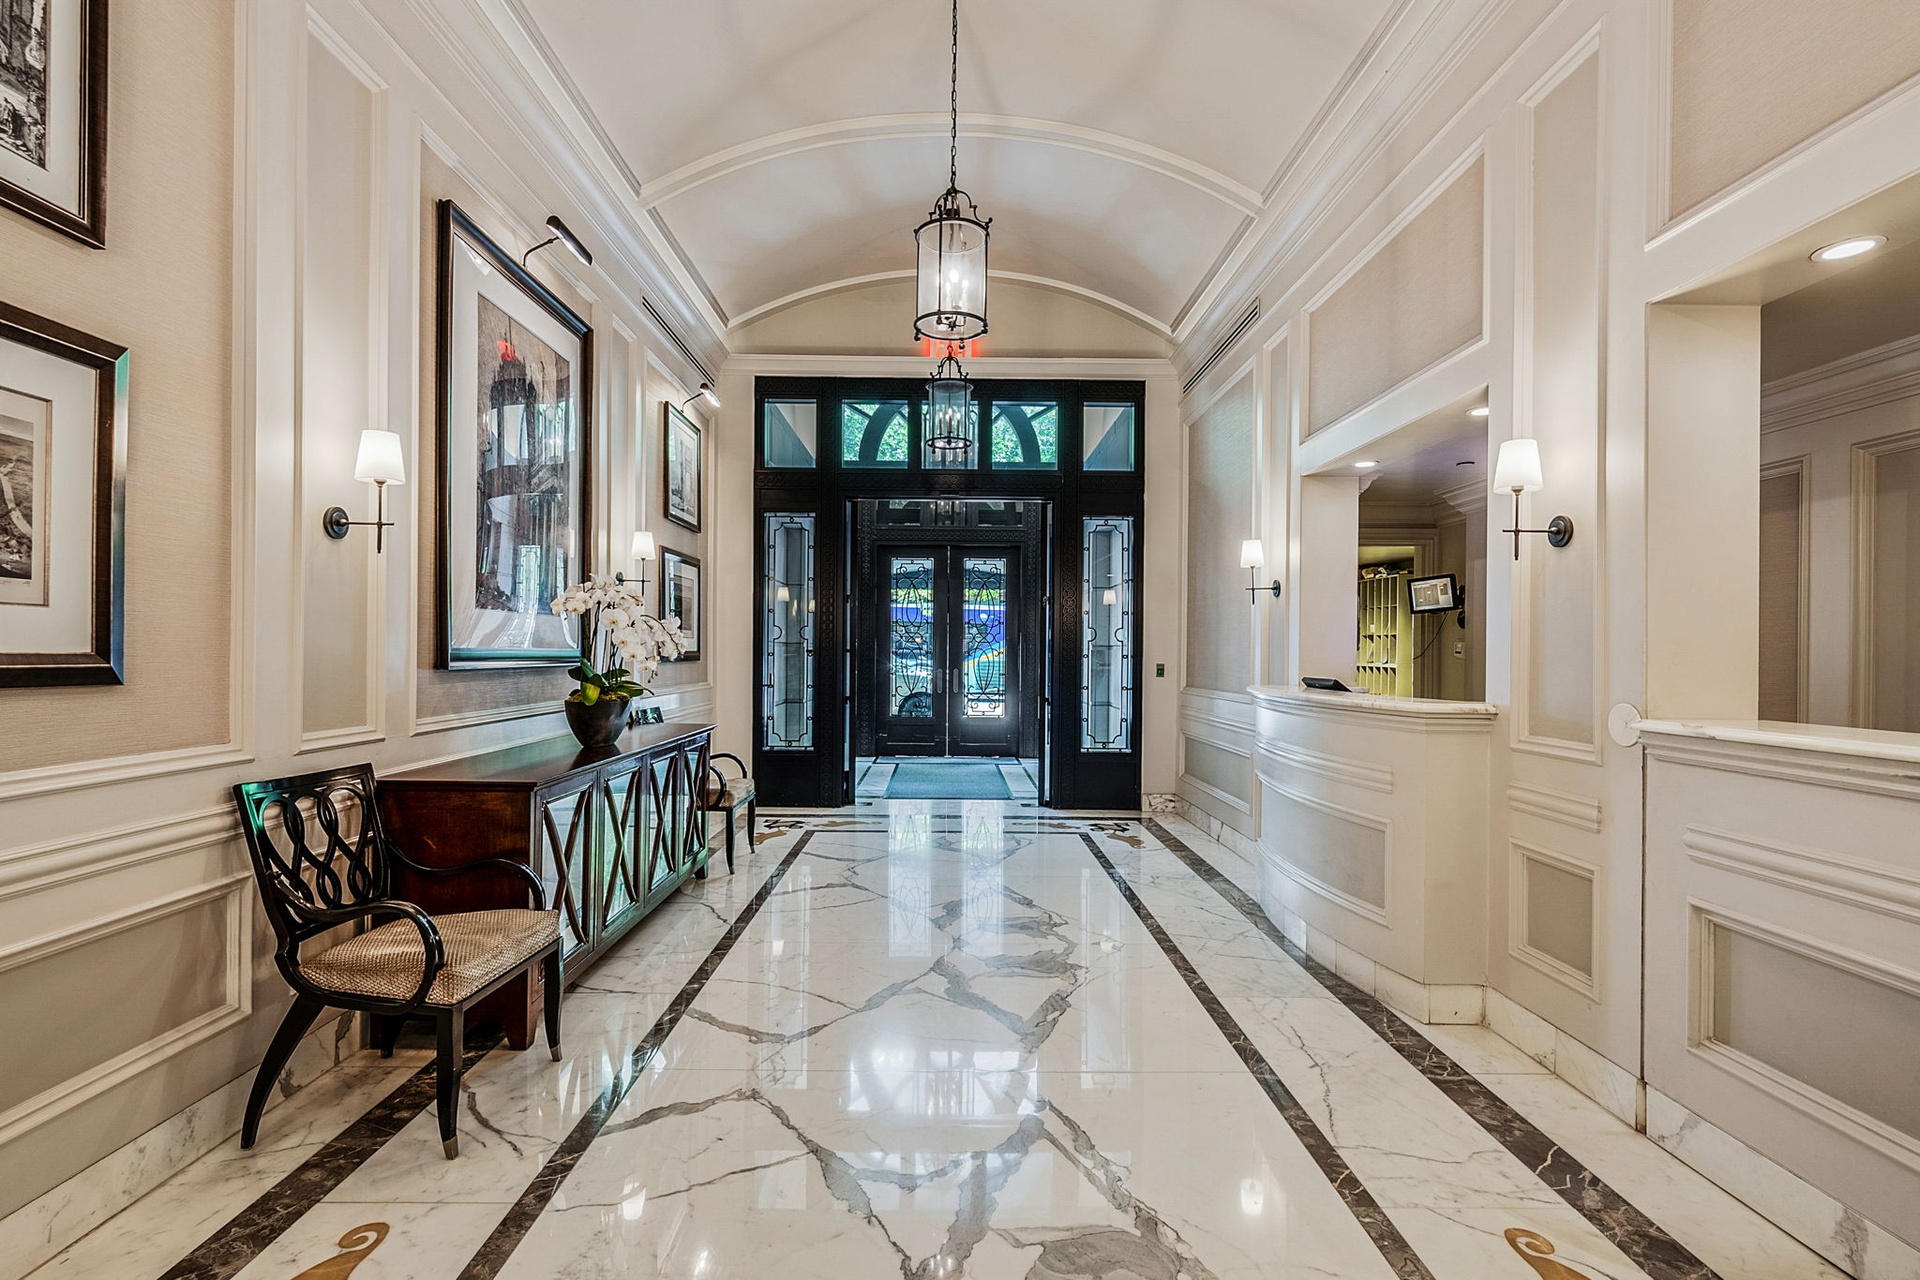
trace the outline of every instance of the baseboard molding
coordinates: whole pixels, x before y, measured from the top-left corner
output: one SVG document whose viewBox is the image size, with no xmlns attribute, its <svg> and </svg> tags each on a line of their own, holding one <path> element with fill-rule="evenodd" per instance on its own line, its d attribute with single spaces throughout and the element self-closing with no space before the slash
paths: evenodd
<svg viewBox="0 0 1920 1280">
<path fill-rule="evenodd" d="M 1920 1275 L 1920 1251 L 1657 1090 L 1648 1087 L 1646 1136 L 1834 1265 L 1860 1280 L 1912 1280 Z"/>
<path fill-rule="evenodd" d="M 0 1280 L 19 1280 L 203 1156 L 238 1135 L 254 1073 L 250 1071 L 170 1117 L 0 1221 Z M 270 1111 L 360 1050 L 355 1016 L 345 1013 L 312 1029 L 298 1046 L 267 1106 Z"/>
</svg>

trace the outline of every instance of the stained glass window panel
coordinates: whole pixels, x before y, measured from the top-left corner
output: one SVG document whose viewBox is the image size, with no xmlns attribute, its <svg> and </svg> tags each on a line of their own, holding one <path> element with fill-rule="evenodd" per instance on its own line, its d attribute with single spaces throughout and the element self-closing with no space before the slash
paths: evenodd
<svg viewBox="0 0 1920 1280">
<path fill-rule="evenodd" d="M 769 513 L 765 518 L 763 608 L 762 709 L 764 746 L 772 750 L 807 750 L 813 746 L 814 714 L 813 656 L 815 612 L 814 547 L 814 517 L 806 514 Z"/>
<path fill-rule="evenodd" d="M 843 465 L 849 467 L 906 467 L 909 456 L 911 404 L 906 400 L 850 401 L 841 403 L 841 457 Z"/>
<path fill-rule="evenodd" d="M 934 641 L 934 562 L 930 556 L 892 556 L 889 577 L 889 638 L 890 668 L 888 705 L 890 714 L 896 718 L 931 719 L 934 714 L 932 683 L 935 666 Z"/>
<path fill-rule="evenodd" d="M 969 718 L 1004 718 L 1007 713 L 1007 675 L 1008 563 L 1005 557 L 963 558 L 963 644 L 962 675 L 963 715 Z"/>
<path fill-rule="evenodd" d="M 995 469 L 1058 469 L 1059 404 L 1055 403 L 1031 403 L 997 402 L 992 406 L 991 427 L 992 463 Z"/>
<path fill-rule="evenodd" d="M 1083 519 L 1081 747 L 1082 752 L 1127 752 L 1133 750 L 1135 641 L 1136 629 L 1133 574 L 1134 521 L 1124 517 L 1100 517 Z"/>
</svg>

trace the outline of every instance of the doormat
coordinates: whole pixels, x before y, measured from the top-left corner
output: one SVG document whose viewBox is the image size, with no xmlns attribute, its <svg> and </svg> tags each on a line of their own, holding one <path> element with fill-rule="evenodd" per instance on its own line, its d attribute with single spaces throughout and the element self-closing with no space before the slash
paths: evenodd
<svg viewBox="0 0 1920 1280">
<path fill-rule="evenodd" d="M 902 762 L 896 766 L 885 795 L 889 799 L 970 799 L 1011 800 L 1011 793 L 997 764 L 981 761 L 942 761 L 938 762 Z"/>
</svg>

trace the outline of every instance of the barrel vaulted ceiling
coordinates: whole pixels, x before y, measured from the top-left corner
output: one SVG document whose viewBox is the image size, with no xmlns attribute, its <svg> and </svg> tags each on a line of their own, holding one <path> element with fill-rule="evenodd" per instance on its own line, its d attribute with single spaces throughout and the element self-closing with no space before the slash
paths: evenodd
<svg viewBox="0 0 1920 1280">
<path fill-rule="evenodd" d="M 631 184 L 630 198 L 728 327 L 855 284 L 912 274 L 912 231 L 947 181 L 948 5 L 944 0 L 508 0 L 525 56 L 541 59 Z M 1173 330 L 1266 206 L 1297 150 L 1404 0 L 961 0 L 960 181 L 994 219 L 993 272 L 1096 299 L 1164 333 Z"/>
</svg>

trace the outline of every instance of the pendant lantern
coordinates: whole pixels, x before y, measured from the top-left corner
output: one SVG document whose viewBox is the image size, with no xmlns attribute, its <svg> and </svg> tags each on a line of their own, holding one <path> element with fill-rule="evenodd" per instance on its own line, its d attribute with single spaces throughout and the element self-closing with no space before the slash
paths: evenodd
<svg viewBox="0 0 1920 1280">
<path fill-rule="evenodd" d="M 991 218 L 983 219 L 970 195 L 957 187 L 957 140 L 958 0 L 952 0 L 950 108 L 950 169 L 948 189 L 936 201 L 926 221 L 917 228 L 917 297 L 916 336 L 944 343 L 968 341 L 987 333 L 988 254 Z"/>
</svg>

